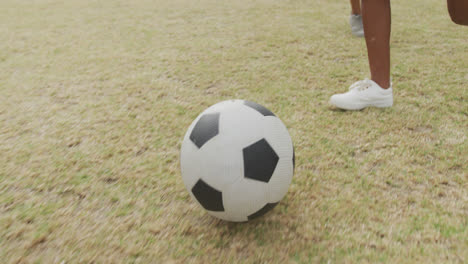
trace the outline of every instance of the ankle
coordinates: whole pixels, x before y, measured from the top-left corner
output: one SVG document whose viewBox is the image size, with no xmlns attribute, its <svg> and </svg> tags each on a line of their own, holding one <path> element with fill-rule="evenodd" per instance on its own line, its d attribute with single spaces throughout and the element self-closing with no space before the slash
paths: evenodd
<svg viewBox="0 0 468 264">
<path fill-rule="evenodd" d="M 391 85 L 389 80 L 378 80 L 372 79 L 372 81 L 373 81 L 379 85 L 382 89 L 389 89 Z"/>
</svg>

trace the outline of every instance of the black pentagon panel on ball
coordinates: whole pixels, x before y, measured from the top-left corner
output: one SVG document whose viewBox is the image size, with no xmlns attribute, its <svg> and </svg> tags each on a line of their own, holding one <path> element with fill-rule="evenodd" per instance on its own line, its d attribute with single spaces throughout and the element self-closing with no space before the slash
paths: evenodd
<svg viewBox="0 0 468 264">
<path fill-rule="evenodd" d="M 261 113 L 262 115 L 267 116 L 275 116 L 275 114 L 265 107 L 261 105 L 254 102 L 248 101 L 244 101 L 244 103 L 245 105 L 250 107 Z"/>
<path fill-rule="evenodd" d="M 221 192 L 215 189 L 200 179 L 195 185 L 192 189 L 192 192 L 197 200 L 206 210 L 220 212 L 224 211 L 222 196 Z"/>
<path fill-rule="evenodd" d="M 268 183 L 273 174 L 279 160 L 278 156 L 273 149 L 265 139 L 261 139 L 255 143 L 243 149 L 244 169 L 244 177 L 247 178 L 264 182 Z"/>
<path fill-rule="evenodd" d="M 275 207 L 278 203 L 268 203 L 258 211 L 248 216 L 248 220 L 251 220 L 255 218 L 259 217 L 263 215 Z"/>
<path fill-rule="evenodd" d="M 190 135 L 190 139 L 199 149 L 207 142 L 214 137 L 219 134 L 219 123 L 220 113 L 213 113 L 211 114 L 206 114 L 201 117 L 194 127 Z"/>
</svg>

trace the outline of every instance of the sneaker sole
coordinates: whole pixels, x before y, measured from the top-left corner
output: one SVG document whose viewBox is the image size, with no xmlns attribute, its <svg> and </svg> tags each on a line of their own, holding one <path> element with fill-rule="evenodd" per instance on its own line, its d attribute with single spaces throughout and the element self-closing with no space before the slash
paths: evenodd
<svg viewBox="0 0 468 264">
<path fill-rule="evenodd" d="M 341 105 L 340 106 L 332 102 L 332 100 L 331 99 L 329 103 L 334 106 L 341 109 L 354 111 L 361 110 L 368 107 L 386 108 L 394 106 L 393 105 L 393 102 L 388 103 L 388 102 L 377 103 L 362 105 L 353 104 Z"/>
</svg>

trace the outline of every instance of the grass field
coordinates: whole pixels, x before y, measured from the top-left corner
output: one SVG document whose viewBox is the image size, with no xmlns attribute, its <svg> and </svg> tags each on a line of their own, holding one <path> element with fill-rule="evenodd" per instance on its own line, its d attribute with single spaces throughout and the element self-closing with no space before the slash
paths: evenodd
<svg viewBox="0 0 468 264">
<path fill-rule="evenodd" d="M 392 0 L 392 70 L 395 104 L 391 109 L 368 109 L 357 112 L 344 112 L 328 107 L 328 99 L 334 93 L 346 91 L 350 83 L 369 76 L 364 40 L 350 36 L 348 21 L 350 7 L 347 0 L 235 0 L 67 0 L 1 0 L 0 8 L 0 258 L 2 263 L 373 263 L 468 263 L 468 28 L 455 25 L 450 21 L 444 0 Z M 210 217 L 189 196 L 183 184 L 179 169 L 179 149 L 184 133 L 192 121 L 202 110 L 219 101 L 234 98 L 248 99 L 266 106 L 278 115 L 288 127 L 296 148 L 296 172 L 288 194 L 276 208 L 264 217 L 245 224 L 225 223 Z"/>
</svg>

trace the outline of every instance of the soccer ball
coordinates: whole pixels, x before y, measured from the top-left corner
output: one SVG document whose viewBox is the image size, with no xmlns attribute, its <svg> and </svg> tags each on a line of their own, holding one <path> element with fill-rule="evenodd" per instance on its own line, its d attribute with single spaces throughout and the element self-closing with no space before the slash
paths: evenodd
<svg viewBox="0 0 468 264">
<path fill-rule="evenodd" d="M 286 127 L 270 110 L 254 102 L 239 100 L 230 100 L 213 105 L 207 109 L 196 118 L 189 128 L 182 143 L 180 160 L 183 181 L 191 196 L 195 200 L 212 215 L 223 220 L 239 222 L 250 220 L 264 214 L 277 205 L 287 192 L 292 179 L 295 162 L 293 143 Z"/>
</svg>

